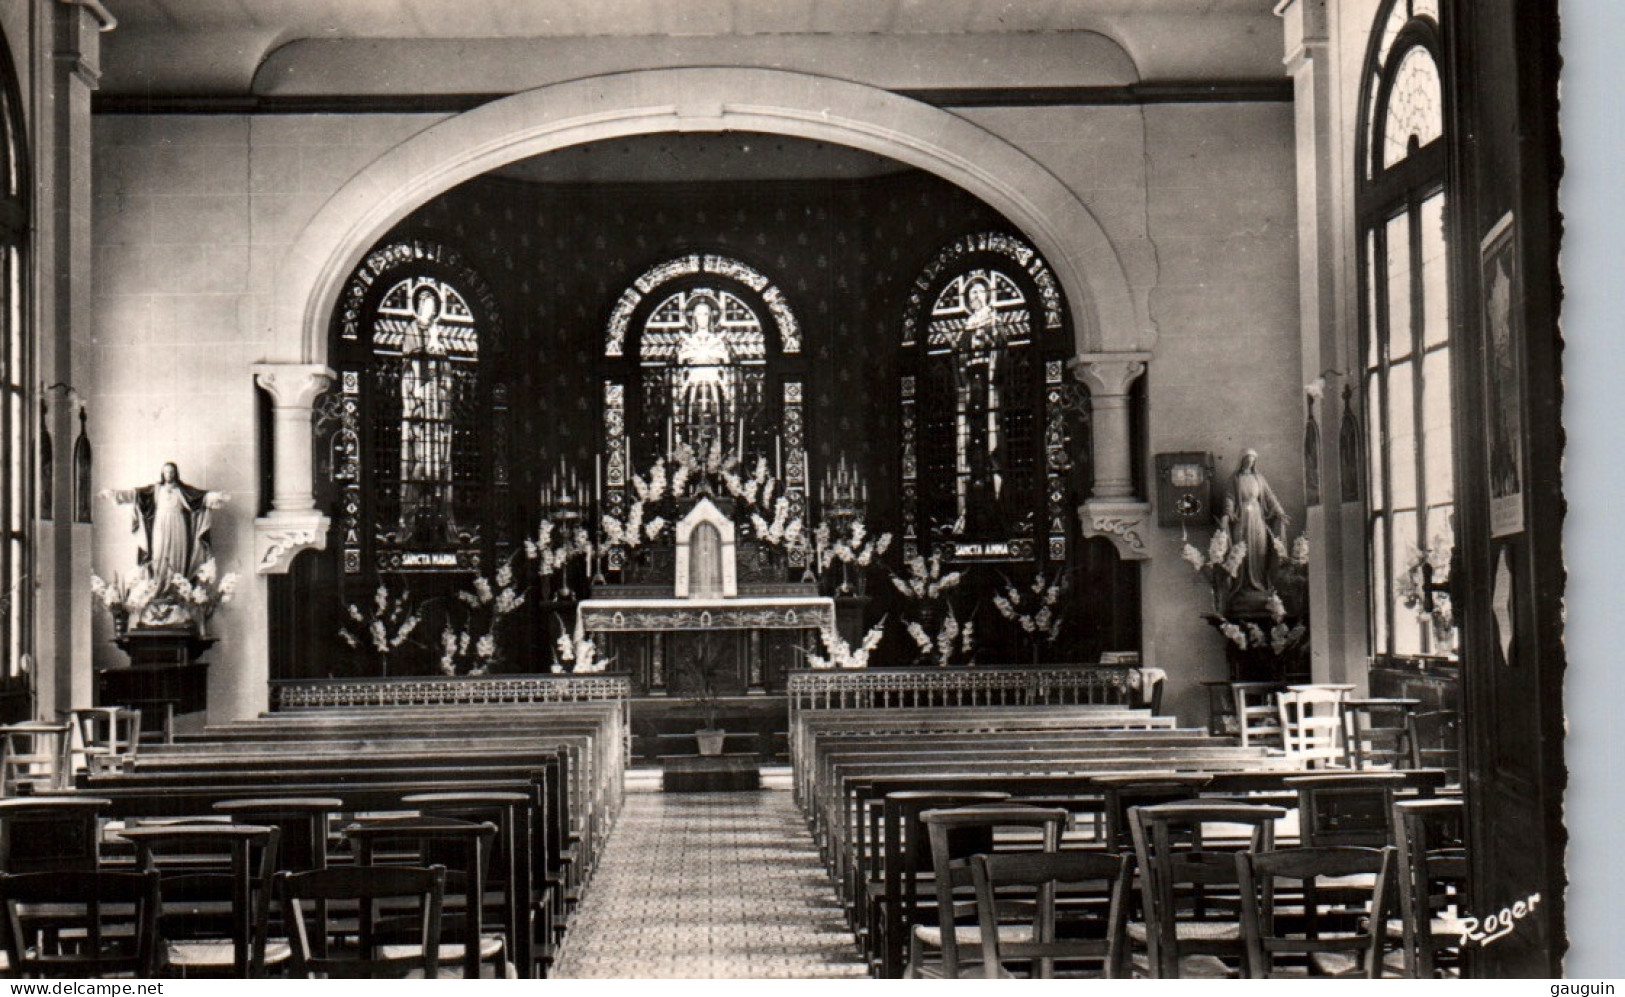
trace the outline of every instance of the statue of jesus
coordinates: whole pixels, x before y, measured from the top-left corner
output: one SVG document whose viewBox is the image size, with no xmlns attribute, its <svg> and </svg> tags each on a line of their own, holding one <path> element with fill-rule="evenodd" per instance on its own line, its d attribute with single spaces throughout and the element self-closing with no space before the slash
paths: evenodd
<svg viewBox="0 0 1625 997">
<path fill-rule="evenodd" d="M 134 506 L 132 531 L 139 535 L 137 563 L 156 581 L 164 582 L 177 575 L 190 579 L 211 555 L 210 541 L 211 513 L 230 499 L 228 494 L 193 487 L 181 481 L 176 463 L 168 462 L 162 466 L 158 481 L 154 484 L 129 490 L 103 490 L 98 496 Z"/>
</svg>

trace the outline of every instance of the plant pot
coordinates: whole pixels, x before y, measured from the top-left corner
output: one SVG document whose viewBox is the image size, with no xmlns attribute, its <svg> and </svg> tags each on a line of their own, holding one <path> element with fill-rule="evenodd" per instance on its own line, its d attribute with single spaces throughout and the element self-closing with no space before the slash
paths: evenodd
<svg viewBox="0 0 1625 997">
<path fill-rule="evenodd" d="M 696 732 L 699 754 L 706 757 L 716 757 L 722 754 L 726 734 L 724 730 L 710 729 L 701 729 Z"/>
</svg>

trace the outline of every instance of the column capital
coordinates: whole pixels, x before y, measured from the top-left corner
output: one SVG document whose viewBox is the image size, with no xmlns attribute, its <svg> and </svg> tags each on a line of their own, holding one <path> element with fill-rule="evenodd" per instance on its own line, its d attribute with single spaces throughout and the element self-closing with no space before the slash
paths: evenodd
<svg viewBox="0 0 1625 997">
<path fill-rule="evenodd" d="M 1324 51 L 1329 42 L 1327 0 L 1279 0 L 1274 9 L 1274 14 L 1282 19 L 1284 31 L 1284 64 L 1294 71 L 1303 64 L 1311 60 L 1316 53 Z"/>
<path fill-rule="evenodd" d="M 306 549 L 325 550 L 330 522 L 328 517 L 314 510 L 300 512 L 277 511 L 254 521 L 256 572 L 262 574 L 286 574 L 295 555 Z"/>
<path fill-rule="evenodd" d="M 89 16 L 94 19 L 98 31 L 104 33 L 114 30 L 118 23 L 116 18 L 100 0 L 58 0 L 66 6 L 81 8 Z"/>
<path fill-rule="evenodd" d="M 1151 358 L 1151 353 L 1095 353 L 1079 354 L 1067 363 L 1074 377 L 1089 388 L 1093 396 L 1125 396 L 1133 382 L 1144 373 Z"/>
<path fill-rule="evenodd" d="M 325 365 L 297 363 L 254 363 L 252 369 L 256 386 L 268 392 L 272 397 L 274 406 L 278 408 L 309 408 L 316 397 L 325 389 L 336 374 Z"/>
<path fill-rule="evenodd" d="M 1105 538 L 1113 543 L 1124 560 L 1148 560 L 1152 556 L 1145 543 L 1151 523 L 1152 509 L 1148 503 L 1135 501 L 1091 498 L 1078 509 L 1084 536 Z"/>
</svg>

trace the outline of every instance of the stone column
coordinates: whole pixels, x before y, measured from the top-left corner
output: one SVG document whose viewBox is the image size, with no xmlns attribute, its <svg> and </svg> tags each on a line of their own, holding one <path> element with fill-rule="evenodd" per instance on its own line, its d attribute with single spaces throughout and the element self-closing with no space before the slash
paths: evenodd
<svg viewBox="0 0 1625 997">
<path fill-rule="evenodd" d="M 1070 363 L 1075 377 L 1090 389 L 1093 440 L 1094 484 L 1091 495 L 1079 511 L 1085 536 L 1102 536 L 1112 541 L 1123 558 L 1141 560 L 1151 556 L 1145 544 L 1151 521 L 1151 505 L 1135 497 L 1129 391 L 1133 382 L 1145 372 L 1151 354 L 1145 353 L 1081 354 Z"/>
<path fill-rule="evenodd" d="M 252 366 L 256 385 L 271 396 L 273 407 L 273 483 L 270 514 L 256 520 L 256 562 L 259 573 L 285 573 L 294 555 L 305 548 L 325 549 L 329 518 L 315 508 L 311 432 L 312 404 L 335 375 L 325 365 L 260 363 Z"/>
<path fill-rule="evenodd" d="M 1343 404 L 1360 405 L 1360 398 L 1339 392 L 1338 378 L 1357 378 L 1361 360 L 1353 339 L 1352 298 L 1347 313 L 1339 304 L 1339 260 L 1353 279 L 1353 245 L 1347 220 L 1354 216 L 1340 179 L 1353 164 L 1343 163 L 1340 120 L 1326 0 L 1284 0 L 1275 7 L 1283 22 L 1284 63 L 1293 80 L 1297 165 L 1300 322 L 1303 383 L 1317 386 L 1320 395 L 1321 503 L 1306 508 L 1305 532 L 1313 539 L 1314 549 L 1309 569 L 1312 674 L 1317 682 L 1350 682 L 1362 687 L 1366 683 L 1364 510 L 1360 504 L 1343 505 L 1339 435 Z"/>
<path fill-rule="evenodd" d="M 94 0 L 63 0 L 32 5 L 39 11 L 39 35 L 27 38 L 27 50 L 34 59 L 35 106 L 41 113 L 32 123 L 34 222 L 31 263 L 42 278 L 33 304 L 38 384 L 84 385 L 90 383 L 95 341 L 92 299 L 92 95 L 99 85 L 101 35 L 117 24 L 106 8 Z M 34 708 L 38 716 L 51 719 L 58 711 L 91 705 L 94 690 L 93 651 L 94 606 L 87 588 L 92 566 L 93 527 L 75 521 L 71 502 L 72 448 L 78 432 L 77 412 L 83 401 L 72 388 L 50 396 L 50 429 L 55 447 L 54 504 L 51 523 L 36 522 L 34 577 L 25 580 L 37 593 L 34 651 L 37 655 Z M 23 413 L 25 421 L 35 418 L 32 406 Z M 31 67 L 20 64 L 19 71 L 27 77 Z"/>
</svg>

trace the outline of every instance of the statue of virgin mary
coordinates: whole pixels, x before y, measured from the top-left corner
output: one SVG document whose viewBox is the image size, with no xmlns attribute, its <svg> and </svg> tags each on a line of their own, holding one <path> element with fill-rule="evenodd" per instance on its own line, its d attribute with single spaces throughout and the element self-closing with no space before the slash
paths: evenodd
<svg viewBox="0 0 1625 997">
<path fill-rule="evenodd" d="M 1258 452 L 1250 448 L 1244 450 L 1226 491 L 1221 519 L 1221 527 L 1227 529 L 1232 544 L 1246 544 L 1246 555 L 1237 571 L 1230 603 L 1230 612 L 1240 614 L 1263 611 L 1273 590 L 1273 577 L 1277 542 L 1286 527 L 1287 519 L 1283 508 L 1265 477 L 1257 469 Z"/>
</svg>

